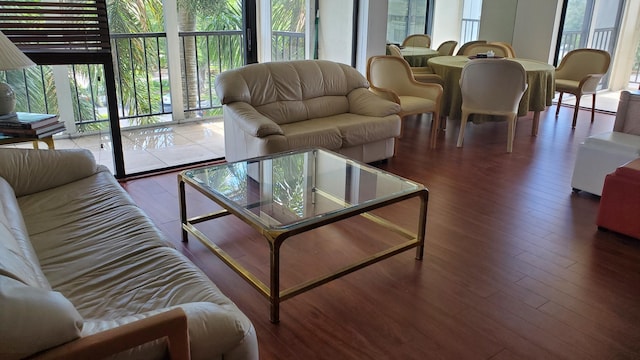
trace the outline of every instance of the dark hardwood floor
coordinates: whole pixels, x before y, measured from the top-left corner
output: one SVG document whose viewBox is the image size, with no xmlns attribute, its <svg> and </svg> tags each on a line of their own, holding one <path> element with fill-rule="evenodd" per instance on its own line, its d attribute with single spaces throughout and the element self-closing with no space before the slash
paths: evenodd
<svg viewBox="0 0 640 360">
<path fill-rule="evenodd" d="M 614 116 L 598 113 L 594 124 L 590 124 L 588 111 L 581 111 L 575 131 L 571 129 L 572 108 L 562 108 L 559 119 L 554 118 L 555 105 L 541 114 L 539 136 L 530 137 L 532 114 L 519 119 L 512 154 L 506 153 L 506 123 L 468 124 L 463 149 L 455 148 L 459 122 L 450 120 L 434 151 L 428 148 L 430 122 L 408 119 L 396 157 L 377 167 L 424 184 L 430 191 L 424 261 L 415 261 L 413 250 L 403 253 L 281 303 L 280 324 L 270 324 L 268 301 L 210 253 L 196 239 L 181 244 L 176 174 L 172 173 L 124 182 L 124 187 L 184 254 L 193 260 L 255 323 L 262 359 L 640 359 L 640 241 L 612 233 L 598 231 L 595 222 L 600 198 L 586 193 L 571 193 L 570 180 L 578 146 L 587 136 L 612 129 Z M 290 239 L 283 248 L 282 281 L 287 286 L 393 243 L 394 237 L 354 219 Z M 268 281 L 268 244 L 250 228 L 230 216 L 208 224 L 210 236 L 224 249 Z M 418 207 L 409 203 L 381 211 L 384 215 L 404 224 L 414 218 Z M 189 191 L 189 211 L 211 211 L 212 203 Z"/>
</svg>

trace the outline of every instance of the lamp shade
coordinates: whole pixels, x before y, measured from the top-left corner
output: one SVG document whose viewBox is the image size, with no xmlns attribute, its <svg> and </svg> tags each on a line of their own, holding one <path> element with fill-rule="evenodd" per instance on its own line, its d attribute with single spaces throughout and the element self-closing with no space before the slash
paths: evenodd
<svg viewBox="0 0 640 360">
<path fill-rule="evenodd" d="M 21 50 L 17 48 L 15 44 L 0 31 L 0 71 L 11 70 L 17 70 L 36 65 L 33 61 L 24 54 Z"/>
</svg>

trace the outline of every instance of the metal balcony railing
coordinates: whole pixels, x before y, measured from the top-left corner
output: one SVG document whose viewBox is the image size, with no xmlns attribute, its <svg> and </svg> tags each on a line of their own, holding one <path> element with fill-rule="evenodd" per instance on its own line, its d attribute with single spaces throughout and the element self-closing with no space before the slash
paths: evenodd
<svg viewBox="0 0 640 360">
<path fill-rule="evenodd" d="M 479 28 L 480 20 L 476 19 L 462 18 L 461 39 L 461 44 L 471 41 L 478 40 L 479 32 Z"/>
<path fill-rule="evenodd" d="M 171 84 L 169 77 L 167 42 L 165 33 L 146 33 L 142 34 L 111 34 L 113 57 L 116 76 L 119 113 L 121 128 L 151 125 L 162 122 L 172 122 Z M 216 75 L 226 70 L 241 66 L 245 63 L 241 30 L 234 31 L 180 32 L 181 54 L 171 54 L 181 56 L 181 75 L 184 111 L 196 117 L 221 114 L 221 107 L 213 86 Z M 103 67 L 99 65 L 70 65 L 68 73 L 71 98 L 70 104 L 73 108 L 75 129 L 67 128 L 68 133 L 85 133 L 108 128 Z M 33 68 L 17 71 L 0 72 L 0 80 L 10 83 L 18 95 L 18 111 L 46 113 L 59 113 L 59 106 L 53 72 L 51 66 L 38 66 Z M 305 58 L 305 33 L 283 32 L 273 32 L 272 56 L 274 61 Z"/>
<path fill-rule="evenodd" d="M 277 61 L 298 60 L 305 59 L 305 34 L 303 33 L 280 31 L 272 31 L 272 60 Z"/>
<path fill-rule="evenodd" d="M 587 47 L 588 33 L 581 31 L 564 31 L 561 38 L 559 57 L 559 61 L 567 53 L 572 50 L 579 48 L 583 48 Z M 592 37 L 590 48 L 605 50 L 613 54 L 614 48 L 613 37 L 615 29 L 613 28 L 601 28 L 595 30 Z"/>
</svg>

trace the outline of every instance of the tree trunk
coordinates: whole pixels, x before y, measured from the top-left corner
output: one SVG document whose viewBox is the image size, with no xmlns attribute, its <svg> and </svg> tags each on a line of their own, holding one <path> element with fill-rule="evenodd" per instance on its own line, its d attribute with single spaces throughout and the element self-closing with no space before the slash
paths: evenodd
<svg viewBox="0 0 640 360">
<path fill-rule="evenodd" d="M 183 37 L 183 42 L 181 42 L 181 52 L 180 54 L 184 72 L 182 78 L 183 98 L 188 109 L 193 109 L 198 107 L 198 99 L 199 97 L 197 75 L 196 40 L 194 36 Z M 188 9 L 183 7 L 179 7 L 178 12 L 179 30 L 183 32 L 190 32 L 196 30 L 196 16 Z M 192 117 L 192 113 L 188 111 L 185 115 L 187 118 Z"/>
</svg>

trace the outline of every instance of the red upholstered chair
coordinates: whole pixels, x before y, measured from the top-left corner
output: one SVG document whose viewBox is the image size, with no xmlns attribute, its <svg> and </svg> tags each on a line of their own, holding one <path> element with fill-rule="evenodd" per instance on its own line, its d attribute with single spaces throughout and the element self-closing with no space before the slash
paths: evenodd
<svg viewBox="0 0 640 360">
<path fill-rule="evenodd" d="M 640 239 L 640 157 L 616 169 L 616 171 L 606 176 L 603 190 L 601 198 L 597 221 L 598 228 L 609 230 Z"/>
</svg>

